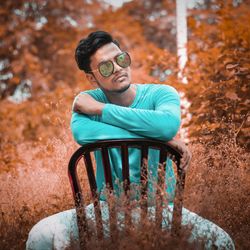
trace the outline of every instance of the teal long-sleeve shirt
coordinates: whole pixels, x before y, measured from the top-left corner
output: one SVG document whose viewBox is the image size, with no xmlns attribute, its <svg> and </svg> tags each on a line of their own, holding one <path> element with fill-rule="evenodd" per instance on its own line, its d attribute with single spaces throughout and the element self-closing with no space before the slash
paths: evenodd
<svg viewBox="0 0 250 250">
<path fill-rule="evenodd" d="M 152 84 L 136 84 L 136 95 L 132 104 L 128 107 L 119 106 L 110 103 L 101 89 L 90 90 L 83 92 L 89 94 L 96 100 L 105 104 L 102 115 L 89 115 L 72 112 L 71 127 L 74 138 L 76 142 L 82 145 L 100 140 L 111 139 L 146 138 L 144 137 L 165 141 L 171 140 L 176 134 L 180 126 L 181 119 L 180 110 L 180 99 L 176 90 L 172 87 L 166 85 Z M 129 152 L 130 179 L 132 183 L 140 183 L 140 151 L 132 147 Z M 122 166 L 120 154 L 120 150 L 115 148 L 109 151 L 113 182 L 114 184 L 118 180 L 122 180 Z M 157 170 L 159 159 L 159 152 L 150 148 L 148 163 L 150 176 L 149 189 L 154 191 L 153 182 L 157 175 Z M 96 174 L 98 190 L 101 191 L 105 184 L 104 174 L 100 152 L 95 152 L 96 164 Z M 171 163 L 168 159 L 166 171 L 166 182 L 167 192 L 171 198 L 174 193 L 175 178 Z M 117 185 L 115 189 L 119 189 Z"/>
</svg>

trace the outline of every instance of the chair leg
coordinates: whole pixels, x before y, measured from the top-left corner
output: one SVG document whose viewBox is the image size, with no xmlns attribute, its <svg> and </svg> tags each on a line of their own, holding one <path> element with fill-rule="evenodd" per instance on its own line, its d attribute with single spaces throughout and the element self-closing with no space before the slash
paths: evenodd
<svg viewBox="0 0 250 250">
<path fill-rule="evenodd" d="M 87 248 L 87 240 L 89 237 L 89 233 L 87 225 L 87 221 L 85 212 L 85 208 L 83 206 L 76 209 L 77 213 L 77 222 L 79 234 L 80 248 L 84 250 L 88 249 Z"/>
</svg>

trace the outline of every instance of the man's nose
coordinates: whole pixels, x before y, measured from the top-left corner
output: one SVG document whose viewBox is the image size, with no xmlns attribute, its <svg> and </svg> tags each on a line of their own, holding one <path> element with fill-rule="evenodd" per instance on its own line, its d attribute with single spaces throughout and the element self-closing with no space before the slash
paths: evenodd
<svg viewBox="0 0 250 250">
<path fill-rule="evenodd" d="M 116 63 L 116 62 L 113 62 L 114 66 L 114 73 L 117 72 L 118 72 L 123 68 Z"/>
</svg>

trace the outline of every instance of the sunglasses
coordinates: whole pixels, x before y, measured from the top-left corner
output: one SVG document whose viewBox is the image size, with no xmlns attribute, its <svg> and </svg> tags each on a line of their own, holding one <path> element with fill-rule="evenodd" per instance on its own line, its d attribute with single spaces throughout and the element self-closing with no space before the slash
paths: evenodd
<svg viewBox="0 0 250 250">
<path fill-rule="evenodd" d="M 114 71 L 114 64 L 112 60 L 107 60 L 109 61 L 105 61 L 98 64 L 98 70 L 103 77 L 108 77 L 112 75 Z M 131 59 L 128 53 L 127 52 L 123 52 L 114 57 L 114 59 L 117 64 L 118 65 L 123 68 L 125 68 L 129 67 L 131 63 Z M 94 70 L 95 71 L 90 71 L 92 72 L 96 71 Z"/>
</svg>

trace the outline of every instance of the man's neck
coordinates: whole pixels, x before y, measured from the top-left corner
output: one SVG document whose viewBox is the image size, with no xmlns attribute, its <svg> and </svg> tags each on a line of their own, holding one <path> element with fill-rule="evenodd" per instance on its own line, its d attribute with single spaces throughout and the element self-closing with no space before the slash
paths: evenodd
<svg viewBox="0 0 250 250">
<path fill-rule="evenodd" d="M 137 85 L 131 84 L 129 88 L 125 91 L 121 93 L 117 93 L 105 92 L 106 97 L 107 97 L 110 102 L 111 103 L 116 105 L 128 107 L 129 106 L 132 104 L 136 96 Z"/>
</svg>

